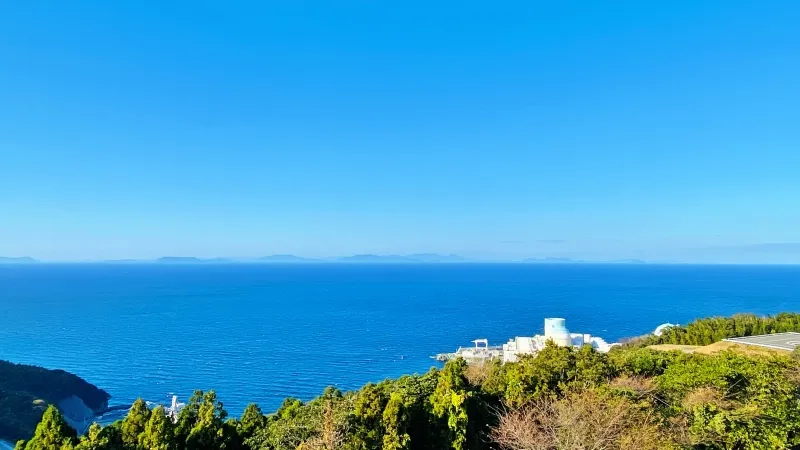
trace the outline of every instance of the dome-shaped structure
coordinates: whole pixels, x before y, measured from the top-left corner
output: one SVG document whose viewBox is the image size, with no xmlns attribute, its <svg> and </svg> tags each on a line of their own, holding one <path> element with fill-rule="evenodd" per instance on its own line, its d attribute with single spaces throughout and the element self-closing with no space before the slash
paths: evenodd
<svg viewBox="0 0 800 450">
<path fill-rule="evenodd" d="M 571 346 L 571 337 L 569 332 L 565 325 L 565 318 L 545 318 L 544 331 L 546 339 L 552 339 L 558 346 Z"/>
<path fill-rule="evenodd" d="M 653 331 L 653 335 L 657 336 L 661 336 L 665 330 L 669 328 L 679 326 L 674 324 L 669 323 L 665 323 L 660 325 Z"/>
</svg>

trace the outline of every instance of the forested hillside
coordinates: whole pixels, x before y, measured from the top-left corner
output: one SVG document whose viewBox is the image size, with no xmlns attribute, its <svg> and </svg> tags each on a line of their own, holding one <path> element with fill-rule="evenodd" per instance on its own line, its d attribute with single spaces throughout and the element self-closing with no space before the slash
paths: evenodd
<svg viewBox="0 0 800 450">
<path fill-rule="evenodd" d="M 55 404 L 63 399 L 74 395 L 82 399 L 87 406 L 94 410 L 101 410 L 105 408 L 110 397 L 108 393 L 89 383 L 77 376 L 61 370 L 50 370 L 35 366 L 16 364 L 0 360 L 0 439 L 14 440 L 30 436 L 48 404 Z"/>
<path fill-rule="evenodd" d="M 253 404 L 237 419 L 229 418 L 213 391 L 196 393 L 173 423 L 161 407 L 151 411 L 139 400 L 125 419 L 104 428 L 95 425 L 86 436 L 76 438 L 53 408 L 48 410 L 31 440 L 17 444 L 19 450 L 217 450 L 376 449 L 393 450 L 494 449 L 527 450 L 550 449 L 776 449 L 797 447 L 800 443 L 800 364 L 790 355 L 749 356 L 731 352 L 708 355 L 662 352 L 635 346 L 615 349 L 608 354 L 600 354 L 588 347 L 579 350 L 549 346 L 538 355 L 512 364 L 467 365 L 461 360 L 448 363 L 443 369 L 368 385 L 357 391 L 343 393 L 331 387 L 309 403 L 288 398 L 276 413 L 265 415 Z"/>
<path fill-rule="evenodd" d="M 708 345 L 726 338 L 785 332 L 800 332 L 800 314 L 794 313 L 782 313 L 774 316 L 759 316 L 752 314 L 740 314 L 729 317 L 715 317 L 700 319 L 685 326 L 677 326 L 666 329 L 661 336 L 651 336 L 638 343 L 647 345 L 659 344 Z"/>
</svg>

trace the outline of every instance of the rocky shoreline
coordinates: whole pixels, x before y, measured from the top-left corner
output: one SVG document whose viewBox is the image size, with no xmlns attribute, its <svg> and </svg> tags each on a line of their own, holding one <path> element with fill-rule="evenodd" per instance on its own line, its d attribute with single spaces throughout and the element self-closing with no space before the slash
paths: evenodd
<svg viewBox="0 0 800 450">
<path fill-rule="evenodd" d="M 59 401 L 56 405 L 69 425 L 76 430 L 79 435 L 84 434 L 95 420 L 100 414 L 86 405 L 80 397 L 73 395 Z"/>
</svg>

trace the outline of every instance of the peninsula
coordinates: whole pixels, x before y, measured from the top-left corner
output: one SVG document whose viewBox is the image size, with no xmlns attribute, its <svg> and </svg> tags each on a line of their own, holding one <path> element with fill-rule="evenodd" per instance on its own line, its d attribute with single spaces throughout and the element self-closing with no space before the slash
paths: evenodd
<svg viewBox="0 0 800 450">
<path fill-rule="evenodd" d="M 36 366 L 17 364 L 0 360 L 0 440 L 14 441 L 31 436 L 49 404 L 56 406 L 70 426 L 81 432 L 85 431 L 97 415 L 107 410 L 110 397 L 108 393 L 77 376 L 62 370 L 50 370 Z"/>
</svg>

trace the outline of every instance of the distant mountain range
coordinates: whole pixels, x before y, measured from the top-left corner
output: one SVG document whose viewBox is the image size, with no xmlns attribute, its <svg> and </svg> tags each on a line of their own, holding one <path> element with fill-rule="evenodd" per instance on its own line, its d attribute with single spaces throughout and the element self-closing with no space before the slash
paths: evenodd
<svg viewBox="0 0 800 450">
<path fill-rule="evenodd" d="M 521 260 L 490 261 L 475 259 L 469 259 L 455 254 L 417 253 L 419 254 L 396 255 L 360 254 L 348 256 L 325 258 L 309 258 L 288 254 L 278 254 L 255 258 L 202 258 L 191 256 L 165 256 L 153 260 L 143 259 L 123 259 L 99 261 L 81 261 L 88 263 L 125 264 L 144 264 L 148 263 L 167 264 L 207 264 L 252 263 L 294 264 L 311 263 L 352 263 L 375 264 L 379 263 L 394 264 L 408 263 L 413 264 L 473 263 L 511 263 L 544 264 L 645 264 L 646 260 L 630 259 L 607 261 L 589 261 L 558 257 L 529 258 Z M 29 264 L 41 262 L 31 257 L 0 257 L 0 264 Z"/>
<path fill-rule="evenodd" d="M 445 263 L 468 262 L 468 260 L 457 255 L 422 254 L 400 255 L 385 255 L 365 254 L 319 259 L 307 258 L 289 254 L 276 254 L 253 259 L 216 258 L 208 259 L 193 257 L 162 257 L 156 260 L 157 263 L 178 264 L 237 263 L 357 263 Z"/>
<path fill-rule="evenodd" d="M 30 257 L 0 257 L 0 264 L 26 264 L 35 263 L 39 262 L 35 259 Z"/>
</svg>

